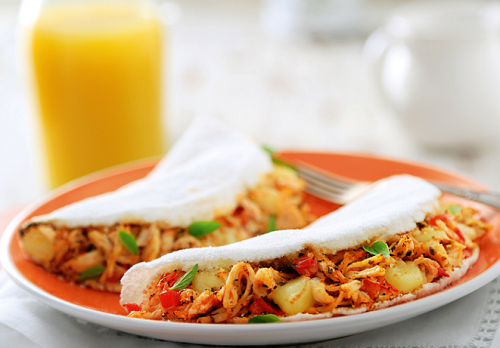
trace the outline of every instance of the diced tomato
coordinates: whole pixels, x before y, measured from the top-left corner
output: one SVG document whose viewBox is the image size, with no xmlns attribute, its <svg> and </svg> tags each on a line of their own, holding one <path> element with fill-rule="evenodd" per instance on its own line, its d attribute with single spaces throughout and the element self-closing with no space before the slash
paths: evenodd
<svg viewBox="0 0 500 348">
<path fill-rule="evenodd" d="M 359 289 L 369 295 L 372 299 L 376 297 L 379 294 L 381 286 L 379 283 L 370 281 L 370 280 L 365 279 L 364 278 L 362 287 Z"/>
<path fill-rule="evenodd" d="M 453 230 L 458 236 L 461 240 L 463 242 L 465 242 L 465 238 L 462 233 L 459 229 L 460 228 L 456 227 L 454 228 L 453 229 Z"/>
<path fill-rule="evenodd" d="M 123 305 L 127 310 L 129 313 L 135 311 L 140 311 L 141 309 L 141 308 L 138 304 L 134 303 L 128 303 Z"/>
<path fill-rule="evenodd" d="M 451 277 L 449 275 L 449 274 L 440 267 L 438 267 L 437 270 L 439 276 Z"/>
<path fill-rule="evenodd" d="M 456 225 L 455 225 L 453 216 L 447 213 L 443 213 L 437 215 L 430 219 L 429 224 L 436 227 L 437 225 L 437 220 L 440 220 L 444 222 L 447 226 L 449 228 L 455 232 L 460 239 L 460 240 L 464 242 L 466 240 L 465 239 L 462 233 Z"/>
<path fill-rule="evenodd" d="M 302 255 L 297 258 L 292 264 L 292 268 L 293 268 L 301 275 L 307 276 L 310 277 L 316 275 L 318 271 L 318 265 L 317 261 L 314 257 L 310 257 L 306 255 Z"/>
<path fill-rule="evenodd" d="M 442 221 L 446 224 L 452 219 L 452 216 L 450 214 L 446 213 L 442 213 L 435 216 L 430 219 L 429 224 L 432 226 L 438 226 L 437 224 L 437 220 L 441 220 Z"/>
<path fill-rule="evenodd" d="M 239 206 L 233 213 L 232 215 L 235 217 L 239 217 L 240 221 L 242 226 L 244 226 L 248 223 L 249 217 L 249 215 L 245 209 L 241 206 Z"/>
<path fill-rule="evenodd" d="M 253 314 L 263 314 L 261 313 L 270 314 L 276 314 L 277 311 L 261 298 L 256 298 L 250 308 Z"/>
<path fill-rule="evenodd" d="M 239 206 L 234 210 L 232 215 L 235 216 L 237 216 L 243 212 L 244 210 L 242 206 Z"/>
<path fill-rule="evenodd" d="M 382 284 L 381 283 L 381 287 L 389 291 L 395 292 L 399 292 L 399 290 L 398 290 L 391 285 L 390 283 L 385 280 L 384 280 Z"/>
<path fill-rule="evenodd" d="M 176 306 L 180 303 L 181 299 L 180 291 L 176 290 L 165 290 L 165 291 L 160 292 L 159 297 L 161 304 L 164 309 L 170 309 Z"/>
</svg>

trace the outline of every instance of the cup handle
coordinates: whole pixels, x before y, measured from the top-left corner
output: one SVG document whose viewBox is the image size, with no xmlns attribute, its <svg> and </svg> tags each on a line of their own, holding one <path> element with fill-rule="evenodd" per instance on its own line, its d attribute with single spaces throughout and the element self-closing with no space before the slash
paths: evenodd
<svg viewBox="0 0 500 348">
<path fill-rule="evenodd" d="M 362 51 L 362 55 L 369 72 L 374 77 L 375 86 L 379 91 L 384 101 L 389 102 L 384 90 L 382 83 L 382 65 L 389 49 L 395 42 L 394 38 L 387 33 L 382 26 L 371 34 L 366 41 Z"/>
</svg>

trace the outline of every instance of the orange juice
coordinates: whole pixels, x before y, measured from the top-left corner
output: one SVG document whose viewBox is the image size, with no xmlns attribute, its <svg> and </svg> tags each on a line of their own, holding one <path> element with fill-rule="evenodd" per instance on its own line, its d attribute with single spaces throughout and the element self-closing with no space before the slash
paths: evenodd
<svg viewBox="0 0 500 348">
<path fill-rule="evenodd" d="M 161 54 L 162 40 L 160 23 L 151 9 L 135 2 L 90 2 L 81 4 L 68 3 L 48 5 L 42 9 L 32 30 L 31 50 L 35 87 L 40 117 L 40 123 L 47 161 L 50 184 L 54 187 L 91 172 L 117 164 L 141 158 L 162 154 L 164 150 L 161 108 Z"/>
</svg>

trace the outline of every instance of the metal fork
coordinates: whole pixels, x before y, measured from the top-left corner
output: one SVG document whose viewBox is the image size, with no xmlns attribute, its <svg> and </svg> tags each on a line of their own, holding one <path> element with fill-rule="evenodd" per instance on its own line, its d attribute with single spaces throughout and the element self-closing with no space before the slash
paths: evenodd
<svg viewBox="0 0 500 348">
<path fill-rule="evenodd" d="M 307 192 L 313 195 L 338 204 L 345 204 L 359 196 L 365 192 L 371 183 L 356 181 L 321 169 L 304 163 L 293 163 L 293 164 L 300 176 L 308 182 Z M 500 193 L 496 192 L 486 192 L 448 185 L 439 182 L 429 181 L 436 186 L 443 192 L 485 204 L 500 210 Z"/>
</svg>

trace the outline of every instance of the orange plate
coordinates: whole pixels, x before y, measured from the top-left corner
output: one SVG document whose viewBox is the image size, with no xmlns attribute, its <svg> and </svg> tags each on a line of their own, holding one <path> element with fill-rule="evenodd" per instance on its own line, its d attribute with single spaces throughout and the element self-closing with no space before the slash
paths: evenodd
<svg viewBox="0 0 500 348">
<path fill-rule="evenodd" d="M 409 174 L 436 181 L 478 189 L 484 189 L 483 186 L 461 175 L 424 165 L 366 155 L 328 153 L 284 152 L 279 157 L 290 162 L 299 160 L 326 170 L 358 180 L 374 181 L 395 174 Z M 17 269 L 32 283 L 46 292 L 68 302 L 81 306 L 109 313 L 123 315 L 127 314 L 119 304 L 119 295 L 115 294 L 88 289 L 66 282 L 26 259 L 25 255 L 19 246 L 19 240 L 17 232 L 12 239 L 9 247 L 12 259 Z M 79 180 L 51 194 L 49 198 L 36 206 L 22 212 L 22 222 L 34 216 L 48 213 L 67 204 L 75 202 L 88 197 L 114 190 L 129 182 L 143 177 L 150 172 L 156 162 L 152 162 L 144 164 L 135 165 L 106 174 L 101 174 L 90 179 Z M 472 202 L 446 196 L 445 200 L 452 200 L 471 205 L 480 210 L 481 214 L 494 225 L 494 230 L 480 241 L 481 252 L 478 261 L 460 281 L 462 283 L 473 278 L 486 270 L 500 259 L 500 213 L 488 207 Z M 306 200 L 312 208 L 312 213 L 319 217 L 337 209 L 338 205 L 328 202 L 312 196 L 307 196 Z"/>
</svg>

